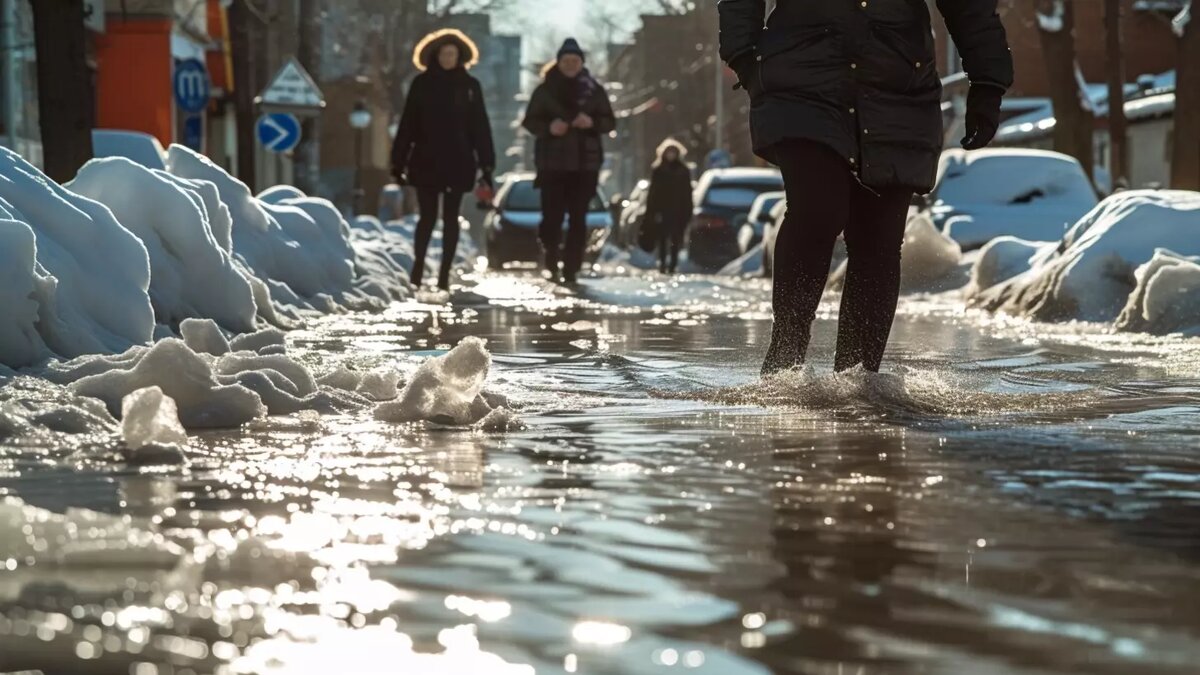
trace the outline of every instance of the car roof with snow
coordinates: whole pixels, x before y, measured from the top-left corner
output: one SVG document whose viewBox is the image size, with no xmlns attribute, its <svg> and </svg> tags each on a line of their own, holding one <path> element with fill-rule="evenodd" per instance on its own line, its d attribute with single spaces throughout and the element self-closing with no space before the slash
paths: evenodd
<svg viewBox="0 0 1200 675">
<path fill-rule="evenodd" d="M 970 152 L 956 148 L 944 151 L 940 158 L 934 195 L 936 200 L 952 203 L 987 203 L 1005 205 L 1024 203 L 1026 195 L 1052 196 L 1058 201 L 1080 204 L 1089 208 L 1097 202 L 1095 190 L 1078 160 L 1065 154 L 1044 150 L 1009 148 L 982 149 Z"/>
</svg>

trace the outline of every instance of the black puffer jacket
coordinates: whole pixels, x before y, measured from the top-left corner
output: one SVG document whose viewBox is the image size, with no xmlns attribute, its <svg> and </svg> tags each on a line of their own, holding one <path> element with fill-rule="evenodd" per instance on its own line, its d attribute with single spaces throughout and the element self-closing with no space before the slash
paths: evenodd
<svg viewBox="0 0 1200 675">
<path fill-rule="evenodd" d="M 442 31 L 430 35 L 418 45 L 416 59 L 425 69 L 411 84 L 392 150 L 393 172 L 398 176 L 405 174 L 410 184 L 419 187 L 467 192 L 474 188 L 478 169 L 490 172 L 495 166 L 495 150 L 481 85 L 465 68 L 476 60 L 475 45 L 458 31 Z M 461 49 L 459 66 L 449 71 L 436 64 L 436 49 L 447 42 L 452 42 Z"/>
<path fill-rule="evenodd" d="M 600 171 L 604 160 L 602 137 L 615 129 L 615 118 L 606 90 L 585 70 L 575 78 L 568 78 L 556 67 L 552 67 L 546 73 L 543 81 L 532 94 L 522 126 L 536 137 L 535 160 L 538 171 Z M 572 127 L 565 136 L 557 137 L 550 133 L 551 122 L 557 119 L 570 123 L 581 111 L 593 119 L 593 128 L 585 130 Z"/>
<path fill-rule="evenodd" d="M 738 70 L 752 96 L 751 129 L 756 153 L 770 161 L 774 145 L 785 139 L 807 139 L 826 143 L 848 161 L 865 185 L 873 187 L 904 186 L 923 193 L 932 189 L 942 144 L 941 85 L 936 68 L 930 14 L 925 0 L 780 0 L 764 26 L 765 0 L 719 0 L 721 57 Z M 1004 30 L 996 11 L 997 0 L 936 0 L 973 85 L 994 86 L 1003 90 L 1012 84 L 1013 68 Z"/>
</svg>

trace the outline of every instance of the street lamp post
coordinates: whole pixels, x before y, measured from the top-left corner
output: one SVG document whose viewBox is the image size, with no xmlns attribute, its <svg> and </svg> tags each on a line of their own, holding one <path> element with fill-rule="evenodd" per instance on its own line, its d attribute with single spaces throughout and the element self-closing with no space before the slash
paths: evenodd
<svg viewBox="0 0 1200 675">
<path fill-rule="evenodd" d="M 372 116 L 364 101 L 360 99 L 355 105 L 349 117 L 350 126 L 355 130 L 356 143 L 353 202 L 353 215 L 361 215 L 365 195 L 362 183 L 362 173 L 363 147 L 365 132 L 371 123 Z"/>
</svg>

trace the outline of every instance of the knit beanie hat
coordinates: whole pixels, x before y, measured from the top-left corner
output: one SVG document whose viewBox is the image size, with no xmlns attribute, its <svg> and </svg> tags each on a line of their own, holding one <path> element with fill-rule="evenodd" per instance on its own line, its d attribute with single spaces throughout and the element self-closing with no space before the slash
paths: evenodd
<svg viewBox="0 0 1200 675">
<path fill-rule="evenodd" d="M 581 59 L 585 59 L 585 54 L 575 38 L 567 38 L 560 49 L 557 54 L 557 58 L 561 59 L 564 55 L 571 54 L 578 55 Z"/>
</svg>

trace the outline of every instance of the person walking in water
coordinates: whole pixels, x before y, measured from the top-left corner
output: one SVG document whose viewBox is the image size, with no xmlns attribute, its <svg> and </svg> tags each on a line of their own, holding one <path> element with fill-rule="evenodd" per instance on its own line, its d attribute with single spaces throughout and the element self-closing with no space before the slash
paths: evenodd
<svg viewBox="0 0 1200 675">
<path fill-rule="evenodd" d="M 480 182 L 492 186 L 495 155 L 491 129 L 480 83 L 466 71 L 479 60 L 478 47 L 459 30 L 447 29 L 428 34 L 415 47 L 413 61 L 420 73 L 412 81 L 392 150 L 393 174 L 401 185 L 409 184 L 416 188 L 420 215 L 416 230 L 414 258 L 411 274 L 411 283 L 421 286 L 426 254 L 438 216 L 440 205 L 443 226 L 441 267 L 438 282 L 439 289 L 448 290 L 460 233 L 459 216 L 463 196 L 475 186 L 478 171 Z"/>
<path fill-rule="evenodd" d="M 535 137 L 536 186 L 541 190 L 542 219 L 539 235 L 544 251 L 545 266 L 553 280 L 558 280 L 560 259 L 562 263 L 562 279 L 573 284 L 582 266 L 587 240 L 586 218 L 590 201 L 595 197 L 604 156 L 602 137 L 615 129 L 615 117 L 606 91 L 585 67 L 585 54 L 576 40 L 570 37 L 563 44 L 554 63 L 545 72 L 543 81 L 533 92 L 522 126 Z M 569 221 L 565 247 L 561 244 L 563 220 Z"/>
<path fill-rule="evenodd" d="M 810 342 L 811 326 L 826 283 L 835 241 L 843 232 L 849 258 L 839 315 L 835 367 L 839 372 L 859 366 L 878 372 L 884 355 L 899 296 L 901 246 L 911 197 L 931 191 L 943 142 L 940 81 L 936 69 L 929 8 L 925 0 L 778 0 L 768 19 L 765 0 L 719 0 L 720 53 L 751 97 L 750 127 L 755 153 L 781 167 L 787 195 L 787 212 L 776 238 L 774 258 L 774 327 L 762 371 L 767 375 L 802 364 Z M 988 145 L 997 130 L 1002 96 L 1013 80 L 1013 66 L 1004 29 L 996 12 L 997 0 L 936 0 L 970 81 L 963 148 L 976 149 Z"/>
<path fill-rule="evenodd" d="M 691 173 L 684 161 L 687 151 L 683 145 L 673 139 L 666 139 L 659 145 L 651 176 L 644 223 L 644 227 L 651 228 L 657 241 L 660 272 L 674 274 L 677 268 L 679 253 L 684 233 L 693 211 Z"/>
</svg>

